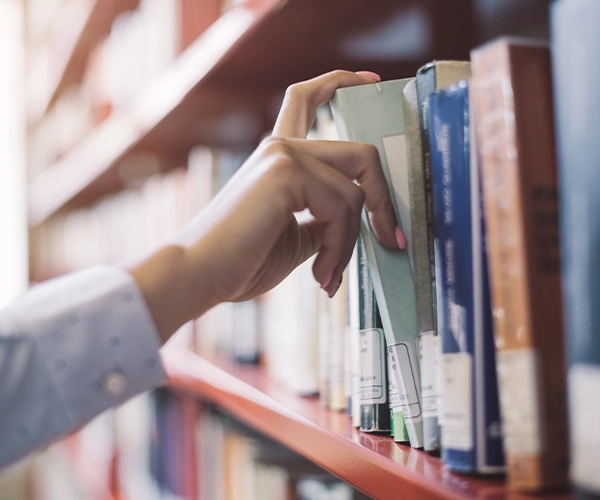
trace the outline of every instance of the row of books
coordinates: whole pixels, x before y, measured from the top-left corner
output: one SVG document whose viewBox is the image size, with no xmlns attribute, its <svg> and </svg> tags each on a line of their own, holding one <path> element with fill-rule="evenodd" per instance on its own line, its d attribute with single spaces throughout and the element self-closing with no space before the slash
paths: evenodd
<svg viewBox="0 0 600 500">
<path fill-rule="evenodd" d="M 82 81 L 72 83 L 62 90 L 53 106 L 48 110 L 32 132 L 30 150 L 30 175 L 35 175 L 69 151 L 113 112 L 127 110 L 136 104 L 139 95 L 160 78 L 186 48 L 219 18 L 225 8 L 231 7 L 220 0 L 209 0 L 200 2 L 193 0 L 140 0 L 136 9 L 122 11 L 114 20 L 109 34 L 96 42 L 81 63 L 86 67 Z M 28 94 L 34 104 L 37 95 L 42 96 L 46 94 L 41 87 L 49 83 L 56 64 L 53 58 L 65 57 L 61 52 L 61 40 L 72 38 L 73 34 L 68 33 L 62 35 L 55 47 L 42 46 L 36 60 L 36 64 L 30 71 Z M 46 12 L 51 8 L 58 14 L 65 11 L 65 4 L 50 1 L 44 9 L 34 8 L 29 18 L 37 19 L 37 12 Z M 62 21 L 59 25 L 62 30 L 76 29 L 63 20 L 49 17 L 56 22 Z M 69 11 L 76 13 L 87 9 L 87 5 L 71 5 Z M 76 0 L 74 4 L 90 4 Z"/>
<path fill-rule="evenodd" d="M 156 406 L 156 421 L 150 451 L 153 474 L 163 498 L 169 495 L 184 499 L 247 500 L 268 498 L 292 500 L 357 500 L 368 498 L 299 455 L 215 410 L 201 406 L 189 397 L 163 390 L 155 392 L 153 396 Z M 192 433 L 186 440 L 183 428 Z M 181 420 L 187 416 L 192 418 L 187 422 Z"/>
<path fill-rule="evenodd" d="M 395 382 L 410 445 L 432 451 L 441 447 L 443 461 L 452 470 L 469 473 L 507 473 L 509 486 L 515 490 L 536 491 L 567 488 L 570 474 L 582 496 L 600 493 L 597 470 L 600 449 L 597 430 L 600 350 L 595 320 L 597 279 L 595 248 L 598 220 L 594 212 L 598 147 L 594 88 L 598 78 L 580 53 L 581 48 L 600 41 L 592 27 L 599 18 L 600 10 L 596 3 L 584 0 L 562 0 L 552 5 L 553 53 L 545 43 L 522 39 L 501 39 L 472 50 L 471 61 L 437 61 L 424 66 L 415 77 L 338 90 L 331 103 L 340 139 L 377 145 L 397 217 L 410 245 L 406 251 L 391 251 L 378 244 L 365 212 L 360 233 L 382 325 L 392 367 L 388 375 Z M 376 402 L 362 400 L 361 414 L 377 412 Z M 570 346 L 568 353 L 569 408 L 567 412 L 567 339 Z M 375 336 L 370 324 L 359 332 Z M 572 446 L 569 454 L 569 422 Z"/>
<path fill-rule="evenodd" d="M 392 251 L 379 244 L 365 214 L 361 234 L 388 348 L 395 358 L 390 373 L 398 389 L 400 405 L 411 445 L 433 451 L 441 447 L 444 463 L 455 472 L 499 474 L 506 467 L 511 488 L 532 491 L 567 487 L 568 452 L 558 233 L 557 178 L 554 145 L 550 53 L 547 47 L 531 42 L 504 39 L 473 50 L 471 62 L 449 61 L 427 64 L 416 77 L 339 90 L 331 103 L 341 139 L 377 145 L 398 220 L 410 243 L 407 251 Z"/>
<path fill-rule="evenodd" d="M 74 500 L 84 498 L 109 498 L 157 500 L 161 499 L 186 500 L 367 500 L 366 496 L 293 451 L 236 421 L 227 415 L 201 402 L 194 396 L 162 388 L 135 398 L 119 408 L 99 416 L 82 430 L 37 457 L 31 464 L 33 481 L 30 490 L 30 496 L 39 500 Z"/>
</svg>

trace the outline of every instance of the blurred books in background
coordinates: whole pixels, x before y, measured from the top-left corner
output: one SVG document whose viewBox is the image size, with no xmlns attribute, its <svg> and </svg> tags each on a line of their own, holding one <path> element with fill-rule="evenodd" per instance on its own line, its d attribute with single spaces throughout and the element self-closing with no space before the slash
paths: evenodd
<svg viewBox="0 0 600 500">
<path fill-rule="evenodd" d="M 577 48 L 596 35 L 584 17 L 600 20 L 600 10 L 589 0 L 562 0 L 555 3 L 554 94 L 548 47 L 532 40 L 502 39 L 473 50 L 471 66 L 468 61 L 432 61 L 410 78 L 339 90 L 329 106 L 320 107 L 309 139 L 334 140 L 338 138 L 376 145 L 399 223 L 408 241 L 408 250 L 390 250 L 379 245 L 365 213 L 360 238 L 337 295 L 330 301 L 312 277 L 311 260 L 302 265 L 275 289 L 251 301 L 219 305 L 181 330 L 182 343 L 209 359 L 223 357 L 260 367 L 287 390 L 305 396 L 318 396 L 324 406 L 347 415 L 363 432 L 390 433 L 394 439 L 438 455 L 452 471 L 487 474 L 507 473 L 509 488 L 522 491 L 564 490 L 569 487 L 567 424 L 571 424 L 573 476 L 585 494 L 600 492 L 595 472 L 600 455 L 600 442 L 594 422 L 600 417 L 597 331 L 594 314 L 597 285 L 595 231 L 597 140 L 593 91 L 599 75 L 590 76 Z M 314 471 L 292 453 L 178 393 L 160 389 L 102 417 L 65 444 L 64 454 L 89 453 L 93 468 L 80 461 L 84 477 L 94 468 L 108 486 L 132 498 L 157 498 L 166 491 L 175 498 L 300 498 L 360 498 L 350 487 Z M 132 176 L 129 188 L 88 208 L 61 212 L 32 231 L 31 269 L 34 282 L 99 263 L 120 263 L 171 237 L 210 202 L 251 152 L 197 146 L 180 168 L 161 175 L 159 159 L 143 156 L 145 178 Z M 33 132 L 31 159 L 34 174 L 73 147 L 93 127 L 126 105 L 208 25 L 185 26 L 187 1 L 147 1 L 116 19 L 107 38 L 92 51 L 82 84 L 65 90 Z M 570 345 L 570 420 L 568 416 L 564 336 Z M 555 154 L 553 96 L 558 108 L 559 181 Z M 577 47 L 570 39 L 572 25 L 587 26 Z M 147 61 L 138 45 L 162 41 Z M 566 265 L 561 272 L 559 242 L 561 233 Z M 216 18 L 225 6 L 206 4 Z M 563 332 L 563 293 L 567 332 Z M 559 231 L 559 190 L 562 227 Z"/>
</svg>

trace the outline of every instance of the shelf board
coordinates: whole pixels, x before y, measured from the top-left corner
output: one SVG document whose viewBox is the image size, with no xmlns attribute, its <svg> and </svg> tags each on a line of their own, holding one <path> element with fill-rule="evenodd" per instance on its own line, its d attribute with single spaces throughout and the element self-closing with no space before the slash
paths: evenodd
<svg viewBox="0 0 600 500">
<path fill-rule="evenodd" d="M 28 196 L 30 225 L 40 224 L 61 209 L 87 206 L 102 196 L 123 189 L 127 184 L 120 173 L 120 165 L 140 154 L 153 154 L 160 158 L 164 170 L 184 164 L 190 147 L 201 144 L 223 147 L 250 147 L 255 145 L 274 122 L 285 88 L 292 83 L 338 68 L 378 71 L 385 80 L 414 74 L 420 65 L 432 58 L 467 57 L 471 41 L 472 24 L 470 0 L 458 0 L 461 8 L 434 0 L 380 0 L 374 10 L 371 0 L 355 0 L 350 8 L 345 0 L 273 0 L 259 11 L 241 8 L 226 13 L 178 58 L 167 73 L 150 87 L 131 108 L 111 117 L 80 144 L 48 168 L 31 182 Z M 120 129 L 126 131 L 123 137 L 113 143 L 105 139 L 119 134 Z"/>
<path fill-rule="evenodd" d="M 371 496 L 379 500 L 403 498 L 414 500 L 464 500 L 468 499 L 521 500 L 541 498 L 508 492 L 502 478 L 480 478 L 455 474 L 445 469 L 440 460 L 425 453 L 393 442 L 389 437 L 363 433 L 352 427 L 350 418 L 343 413 L 327 410 L 314 398 L 300 397 L 286 390 L 268 377 L 261 367 L 242 366 L 224 361 L 207 360 L 180 345 L 174 344 L 164 350 L 163 359 L 173 387 L 195 395 L 224 409 L 237 419 L 285 445 Z M 572 496 L 565 494 L 548 497 L 556 500 L 568 500 Z"/>
<path fill-rule="evenodd" d="M 116 16 L 122 12 L 135 9 L 140 0 L 82 0 L 67 3 L 57 17 L 57 21 L 47 42 L 32 65 L 27 82 L 30 95 L 28 102 L 28 116 L 30 125 L 37 124 L 62 91 L 70 85 L 82 81 L 85 70 L 88 53 L 94 45 L 110 32 L 112 23 Z M 49 78 L 45 69 L 49 63 L 52 70 Z M 36 93 L 30 93 L 34 88 Z"/>
</svg>

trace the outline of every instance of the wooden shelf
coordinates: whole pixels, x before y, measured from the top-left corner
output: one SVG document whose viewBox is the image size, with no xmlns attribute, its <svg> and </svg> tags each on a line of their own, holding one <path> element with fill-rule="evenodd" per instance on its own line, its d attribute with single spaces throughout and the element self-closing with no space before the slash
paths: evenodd
<svg viewBox="0 0 600 500">
<path fill-rule="evenodd" d="M 110 31 L 113 20 L 119 13 L 136 8 L 140 0 L 85 0 L 67 3 L 57 17 L 58 21 L 40 54 L 33 63 L 28 78 L 28 89 L 36 89 L 28 101 L 28 113 L 30 126 L 37 123 L 62 91 L 71 84 L 80 82 L 84 75 L 88 53 L 94 44 Z M 49 65 L 52 71 L 49 79 L 45 69 Z"/>
<path fill-rule="evenodd" d="M 235 365 L 224 361 L 209 361 L 178 345 L 172 345 L 164 351 L 163 359 L 173 387 L 194 394 L 219 406 L 237 419 L 285 445 L 371 496 L 379 500 L 403 498 L 414 500 L 444 499 L 449 500 L 481 499 L 496 500 L 528 500 L 542 497 L 512 493 L 507 491 L 502 478 L 480 478 L 455 474 L 445 469 L 441 461 L 423 452 L 395 443 L 388 437 L 362 433 L 352 427 L 349 417 L 342 413 L 327 410 L 314 398 L 300 397 L 289 392 L 270 379 L 261 368 Z M 572 496 L 564 494 L 547 497 L 556 500 L 568 500 Z"/>
<path fill-rule="evenodd" d="M 242 8 L 229 11 L 183 53 L 164 77 L 152 85 L 131 108 L 111 117 L 70 153 L 56 162 L 31 183 L 29 193 L 30 224 L 39 224 L 65 206 L 71 208 L 88 205 L 103 195 L 123 189 L 126 184 L 119 167 L 138 154 L 158 155 L 164 170 L 184 164 L 189 149 L 198 144 L 232 147 L 253 147 L 273 123 L 285 89 L 290 84 L 336 68 L 378 71 L 385 80 L 414 74 L 420 65 L 433 58 L 466 58 L 472 43 L 472 9 L 470 0 L 459 0 L 460 6 L 434 0 L 380 0 L 375 9 L 369 0 L 355 0 L 350 7 L 344 0 L 275 0 L 268 8 L 258 11 Z M 105 138 L 119 135 L 124 130 L 122 139 L 112 142 Z"/>
</svg>

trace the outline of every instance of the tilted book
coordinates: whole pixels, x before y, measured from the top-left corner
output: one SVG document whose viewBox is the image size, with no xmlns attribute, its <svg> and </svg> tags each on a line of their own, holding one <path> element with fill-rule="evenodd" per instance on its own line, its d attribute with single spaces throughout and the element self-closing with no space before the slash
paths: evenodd
<svg viewBox="0 0 600 500">
<path fill-rule="evenodd" d="M 422 447 L 423 443 L 419 368 L 416 344 L 418 334 L 416 298 L 408 251 L 383 247 L 374 234 L 367 214 L 363 210 L 361 231 L 388 348 L 393 350 L 398 362 L 394 373 L 411 446 Z M 382 166 L 399 223 L 405 232 L 409 232 L 410 220 L 408 201 L 395 187 L 404 187 L 393 182 L 393 176 L 402 176 L 406 169 L 406 145 L 404 116 L 402 108 L 402 92 L 409 79 L 338 89 L 331 101 L 332 109 L 340 140 L 374 144 L 378 149 Z"/>
<path fill-rule="evenodd" d="M 428 131 L 428 99 L 431 94 L 470 76 L 470 63 L 465 61 L 442 61 L 432 61 L 418 70 L 414 90 L 410 84 L 404 90 L 405 103 L 404 107 L 410 158 L 413 163 L 409 171 L 409 190 L 411 194 L 411 211 L 413 215 L 413 247 L 418 249 L 413 252 L 415 260 L 415 278 L 421 322 L 419 345 L 424 426 L 424 449 L 432 454 L 440 451 L 440 430 L 439 415 L 442 398 L 438 388 L 440 348 L 437 327 L 437 320 L 433 228 L 433 210 L 429 136 Z M 431 301 L 432 328 L 427 328 L 429 310 L 425 309 L 428 296 Z M 429 267 L 428 272 L 430 283 L 428 288 L 423 279 L 425 262 Z M 424 241 L 428 247 L 423 248 Z"/>
<path fill-rule="evenodd" d="M 561 0 L 554 3 L 551 10 L 552 44 L 552 57 L 554 76 L 554 96 L 558 153 L 561 246 L 563 267 L 562 278 L 566 334 L 568 349 L 568 403 L 571 444 L 571 477 L 579 491 L 577 498 L 600 498 L 600 475 L 598 465 L 600 454 L 600 338 L 598 330 L 600 323 L 600 256 L 597 237 L 600 227 L 600 198 L 598 190 L 600 185 L 600 93 L 600 55 L 598 49 L 600 45 L 600 5 L 594 0 Z"/>
<path fill-rule="evenodd" d="M 473 86 L 477 134 L 480 144 L 489 265 L 492 294 L 503 427 L 509 486 L 514 489 L 534 491 L 568 485 L 568 448 L 560 270 L 557 188 L 550 54 L 547 45 L 524 40 L 505 38 L 486 44 L 472 52 Z"/>
<path fill-rule="evenodd" d="M 433 186 L 435 256 L 438 303 L 438 328 L 442 350 L 441 359 L 443 404 L 442 425 L 442 459 L 451 470 L 467 473 L 501 473 L 504 465 L 500 427 L 500 419 L 491 313 L 482 230 L 478 166 L 472 150 L 469 108 L 469 91 L 467 82 L 463 81 L 431 96 L 429 100 L 429 127 L 431 147 L 431 163 Z"/>
</svg>

